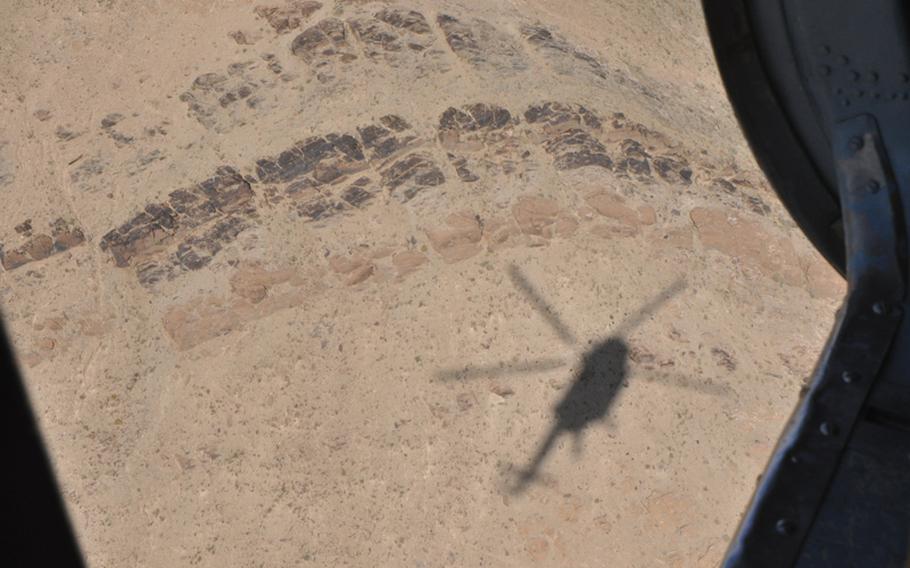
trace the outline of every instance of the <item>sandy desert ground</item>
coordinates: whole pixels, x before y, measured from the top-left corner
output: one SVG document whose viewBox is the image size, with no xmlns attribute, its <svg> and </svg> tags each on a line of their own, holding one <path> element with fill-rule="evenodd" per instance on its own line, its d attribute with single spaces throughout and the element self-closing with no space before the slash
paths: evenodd
<svg viewBox="0 0 910 568">
<path fill-rule="evenodd" d="M 759 171 L 735 123 L 714 66 L 698 3 L 693 0 L 410 0 L 392 3 L 363 0 L 69 0 L 0 2 L 0 256 L 0 304 L 34 400 L 87 561 L 95 567 L 250 566 L 715 566 L 828 332 L 844 286 L 788 217 Z"/>
</svg>

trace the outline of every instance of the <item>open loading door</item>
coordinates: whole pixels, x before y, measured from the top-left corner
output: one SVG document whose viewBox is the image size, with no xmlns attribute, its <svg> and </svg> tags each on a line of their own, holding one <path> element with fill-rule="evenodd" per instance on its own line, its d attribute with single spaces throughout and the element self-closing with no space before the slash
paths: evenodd
<svg viewBox="0 0 910 568">
<path fill-rule="evenodd" d="M 814 245 L 848 279 L 848 294 L 810 383 L 782 436 L 726 555 L 725 566 L 855 566 L 910 567 L 910 319 L 908 315 L 908 220 L 910 216 L 910 43 L 908 10 L 903 0 L 704 0 L 704 8 L 720 71 L 738 119 L 762 168 L 786 207 Z"/>
</svg>

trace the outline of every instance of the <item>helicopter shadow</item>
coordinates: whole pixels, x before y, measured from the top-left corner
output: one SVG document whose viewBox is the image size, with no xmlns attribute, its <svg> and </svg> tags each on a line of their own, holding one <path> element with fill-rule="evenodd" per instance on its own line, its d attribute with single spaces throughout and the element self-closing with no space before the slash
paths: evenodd
<svg viewBox="0 0 910 568">
<path fill-rule="evenodd" d="M 551 426 L 527 464 L 520 470 L 509 491 L 514 494 L 522 493 L 539 477 L 542 466 L 560 438 L 565 434 L 572 435 L 574 455 L 581 456 L 583 432 L 595 423 L 608 421 L 611 408 L 620 392 L 629 382 L 629 346 L 626 337 L 661 306 L 683 290 L 686 284 L 683 280 L 677 280 L 633 314 L 629 315 L 615 328 L 610 336 L 587 349 L 583 357 L 581 368 L 574 377 L 571 385 L 553 409 L 554 418 Z M 553 370 L 566 364 L 560 359 L 539 359 L 509 365 L 502 363 L 485 367 L 466 367 L 441 371 L 437 376 L 443 380 L 464 380 L 484 377 L 489 378 Z M 510 276 L 513 283 L 524 295 L 534 309 L 551 327 L 561 342 L 568 346 L 574 346 L 577 342 L 575 336 L 556 311 L 516 265 L 511 265 Z M 661 382 L 671 386 L 693 389 L 712 395 L 724 394 L 729 390 L 724 386 L 677 377 L 650 374 L 642 378 L 649 382 Z"/>
</svg>

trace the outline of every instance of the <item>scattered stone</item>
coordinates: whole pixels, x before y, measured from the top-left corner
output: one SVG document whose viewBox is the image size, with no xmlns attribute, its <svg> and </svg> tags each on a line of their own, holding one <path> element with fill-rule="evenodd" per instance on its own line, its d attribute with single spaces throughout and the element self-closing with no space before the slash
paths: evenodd
<svg viewBox="0 0 910 568">
<path fill-rule="evenodd" d="M 395 115 L 386 115 L 380 118 L 380 122 L 385 126 L 397 132 L 401 132 L 412 128 L 410 124 L 406 120 L 399 116 Z"/>
<path fill-rule="evenodd" d="M 432 45 L 434 38 L 428 23 L 423 15 L 417 11 L 392 8 L 386 8 L 378 12 L 372 17 L 362 17 L 349 20 L 349 24 L 356 37 L 362 43 L 365 56 L 372 60 L 382 60 L 394 66 L 406 61 L 409 55 L 420 55 Z"/>
<path fill-rule="evenodd" d="M 345 202 L 354 207 L 361 207 L 374 198 L 374 192 L 367 189 L 368 185 L 372 183 L 371 179 L 367 177 L 362 177 L 357 180 L 342 193 L 341 197 Z"/>
<path fill-rule="evenodd" d="M 515 394 L 515 391 L 511 387 L 493 384 L 490 388 L 490 392 L 502 398 L 506 398 Z"/>
<path fill-rule="evenodd" d="M 515 122 L 507 109 L 495 105 L 476 103 L 458 109 L 451 107 L 442 114 L 439 124 L 440 133 L 452 132 L 458 134 L 465 132 L 474 132 L 480 130 L 494 130 L 503 128 Z"/>
<path fill-rule="evenodd" d="M 758 220 L 752 220 L 723 209 L 698 207 L 690 211 L 690 217 L 696 228 L 702 245 L 707 248 L 716 250 L 731 257 L 737 258 L 762 274 L 789 285 L 805 285 L 805 275 L 801 268 L 801 264 L 790 240 L 764 228 Z"/>
<path fill-rule="evenodd" d="M 418 143 L 418 138 L 413 133 L 403 134 L 412 128 L 403 118 L 395 115 L 387 115 L 380 118 L 380 124 L 373 124 L 358 128 L 358 133 L 362 141 L 364 149 L 370 161 L 380 163 L 388 160 L 414 146 Z"/>
<path fill-rule="evenodd" d="M 228 81 L 228 77 L 224 75 L 216 73 L 206 73 L 199 76 L 193 81 L 193 88 L 195 88 L 203 91 L 214 90 L 218 91 Z"/>
<path fill-rule="evenodd" d="M 444 149 L 455 151 L 474 151 L 482 149 L 484 145 L 490 141 L 490 134 L 494 131 L 500 130 L 518 123 L 506 109 L 498 106 L 481 103 L 477 103 L 457 109 L 452 106 L 441 115 L 438 127 L 438 138 Z"/>
<path fill-rule="evenodd" d="M 345 175 L 363 170 L 367 166 L 362 146 L 356 138 L 346 134 L 331 134 L 324 137 L 314 136 L 296 144 L 276 157 L 260 159 L 256 164 L 257 177 L 261 183 L 287 183 L 307 179 L 314 185 L 332 182 Z"/>
<path fill-rule="evenodd" d="M 30 239 L 26 244 L 22 246 L 22 251 L 33 259 L 36 260 L 41 260 L 51 255 L 53 251 L 54 245 L 53 239 L 49 236 L 41 234 Z"/>
<path fill-rule="evenodd" d="M 511 36 L 482 20 L 474 19 L 469 22 L 463 22 L 450 15 L 440 14 L 437 18 L 437 23 L 442 30 L 449 47 L 458 57 L 479 68 L 490 68 L 501 71 L 520 71 L 528 68 L 527 59 L 519 44 L 514 41 Z"/>
<path fill-rule="evenodd" d="M 531 25 L 523 25 L 520 30 L 523 37 L 529 44 L 543 54 L 546 60 L 561 74 L 574 74 L 575 69 L 579 67 L 601 79 L 606 79 L 608 75 L 607 67 L 593 56 L 572 45 L 568 40 L 555 34 L 540 23 Z"/>
<path fill-rule="evenodd" d="M 737 193 L 736 187 L 733 183 L 728 180 L 720 178 L 716 178 L 713 182 L 712 188 L 729 194 L 733 194 Z"/>
<path fill-rule="evenodd" d="M 655 212 L 654 208 L 648 205 L 644 205 L 637 208 L 639 215 L 639 222 L 643 225 L 649 226 L 654 225 L 657 221 L 656 210 Z"/>
<path fill-rule="evenodd" d="M 637 228 L 642 225 L 650 225 L 656 223 L 656 214 L 651 206 L 643 206 L 636 210 L 629 206 L 625 198 L 619 195 L 603 191 L 589 195 L 585 199 L 586 203 L 598 213 L 603 216 L 613 219 L 631 227 Z"/>
<path fill-rule="evenodd" d="M 31 219 L 27 219 L 19 224 L 15 226 L 14 230 L 19 234 L 29 238 L 32 234 L 33 227 L 32 229 Z"/>
<path fill-rule="evenodd" d="M 442 256 L 445 262 L 450 264 L 465 260 L 479 253 L 481 249 L 479 244 L 483 235 L 483 229 L 477 216 L 469 211 L 450 214 L 445 221 L 445 226 L 436 227 L 427 229 L 426 233 L 434 250 Z"/>
<path fill-rule="evenodd" d="M 556 218 L 560 211 L 559 205 L 556 201 L 542 197 L 521 197 L 512 208 L 512 212 L 522 232 L 532 235 L 543 235 L 545 229 L 556 222 Z"/>
<path fill-rule="evenodd" d="M 656 360 L 655 355 L 645 348 L 640 346 L 633 346 L 629 352 L 629 357 L 633 362 L 644 365 L 648 365 L 653 364 Z"/>
<path fill-rule="evenodd" d="M 99 157 L 92 157 L 82 161 L 70 174 L 70 180 L 76 183 L 99 175 L 105 171 L 105 164 Z"/>
<path fill-rule="evenodd" d="M 637 138 L 665 142 L 664 137 L 657 132 L 641 124 L 628 119 L 623 112 L 614 112 L 611 116 L 610 126 L 618 133 L 623 132 L 627 134 L 632 134 Z"/>
<path fill-rule="evenodd" d="M 513 237 L 520 236 L 522 232 L 515 221 L 514 216 L 507 219 L 493 219 L 487 220 L 484 224 L 483 231 L 484 237 L 487 241 L 489 250 L 494 251 L 513 245 L 514 241 Z"/>
<path fill-rule="evenodd" d="M 231 276 L 230 281 L 231 290 L 237 295 L 248 300 L 256 305 L 266 298 L 270 289 L 278 285 L 295 279 L 295 270 L 289 269 L 268 270 L 256 264 L 241 267 Z"/>
<path fill-rule="evenodd" d="M 235 240 L 239 234 L 251 226 L 247 219 L 242 216 L 231 215 L 217 221 L 200 235 L 189 237 L 178 245 L 175 255 L 180 266 L 187 270 L 197 270 L 209 264 L 216 254 L 222 250 L 225 245 Z"/>
<path fill-rule="evenodd" d="M 89 337 L 98 337 L 103 335 L 109 331 L 109 326 L 105 319 L 98 317 L 87 317 L 76 321 L 79 327 L 79 332 L 82 336 Z"/>
<path fill-rule="evenodd" d="M 265 68 L 255 60 L 232 63 L 227 68 L 227 73 L 206 73 L 197 77 L 189 90 L 180 95 L 180 100 L 186 103 L 189 114 L 207 128 L 222 132 L 245 122 L 246 113 L 265 110 L 259 107 L 263 100 L 260 95 L 261 89 L 270 86 L 274 80 L 274 66 Z"/>
<path fill-rule="evenodd" d="M 255 88 L 255 85 L 243 84 L 234 89 L 229 90 L 219 97 L 218 100 L 219 105 L 224 108 L 237 101 L 245 99 L 251 96 Z"/>
<path fill-rule="evenodd" d="M 399 278 L 403 278 L 408 275 L 418 270 L 430 260 L 422 253 L 418 251 L 406 250 L 393 255 L 392 262 L 396 269 Z"/>
<path fill-rule="evenodd" d="M 53 252 L 56 253 L 65 251 L 81 244 L 85 241 L 85 237 L 82 231 L 74 223 L 63 218 L 59 218 L 51 224 L 53 243 Z"/>
<path fill-rule="evenodd" d="M 663 234 L 660 242 L 671 247 L 689 250 L 693 250 L 693 231 L 688 227 L 682 227 L 670 230 Z"/>
<path fill-rule="evenodd" d="M 480 169 L 490 170 L 509 174 L 515 172 L 520 143 L 514 135 L 513 128 L 519 121 L 506 108 L 486 103 L 474 103 L 460 108 L 450 107 L 441 115 L 437 129 L 437 138 L 440 144 L 447 152 L 448 159 L 455 169 L 459 179 L 467 183 L 472 183 L 480 179 L 476 172 Z"/>
<path fill-rule="evenodd" d="M 60 331 L 64 328 L 66 320 L 65 314 L 61 317 L 48 317 L 38 321 L 32 326 L 36 331 L 40 331 L 46 328 L 53 331 Z"/>
<path fill-rule="evenodd" d="M 253 193 L 249 183 L 231 167 L 224 166 L 217 169 L 214 176 L 192 187 L 171 192 L 166 202 L 146 206 L 144 210 L 122 225 L 102 236 L 100 247 L 111 253 L 118 267 L 131 266 L 176 244 L 175 256 L 168 264 L 194 270 L 206 265 L 221 248 L 250 226 L 248 219 L 256 213 L 252 201 Z M 143 271 L 151 276 L 160 272 L 146 264 Z"/>
<path fill-rule="evenodd" d="M 120 122 L 125 118 L 122 114 L 118 113 L 111 113 L 103 117 L 101 121 L 101 127 L 104 129 L 109 129 L 111 128 Z"/>
<path fill-rule="evenodd" d="M 560 102 L 551 101 L 531 106 L 523 113 L 528 124 L 543 126 L 547 132 L 557 132 L 570 129 L 586 129 L 598 131 L 602 128 L 602 121 L 592 112 L 580 105 L 568 104 Z"/>
<path fill-rule="evenodd" d="M 595 236 L 608 239 L 619 238 L 625 238 L 637 236 L 640 232 L 639 227 L 622 224 L 620 225 L 610 224 L 600 224 L 591 228 L 590 233 Z"/>
<path fill-rule="evenodd" d="M 474 398 L 472 394 L 468 393 L 460 393 L 456 398 L 456 404 L 460 412 L 465 412 L 471 409 L 474 405 Z"/>
<path fill-rule="evenodd" d="M 304 286 L 305 281 L 292 282 L 289 290 L 279 293 L 270 293 L 255 303 L 244 297 L 223 298 L 217 295 L 201 296 L 189 302 L 172 306 L 165 313 L 162 322 L 165 331 L 174 342 L 177 349 L 183 351 L 197 346 L 203 343 L 229 334 L 240 329 L 248 322 L 260 319 L 279 311 L 305 304 L 315 297 L 314 291 Z"/>
<path fill-rule="evenodd" d="M 398 29 L 403 29 L 419 35 L 429 34 L 433 33 L 425 17 L 420 13 L 413 10 L 408 10 L 392 8 L 385 8 L 375 14 L 376 19 L 380 20 Z"/>
<path fill-rule="evenodd" d="M 808 290 L 811 296 L 817 298 L 834 299 L 843 298 L 846 293 L 846 283 L 843 277 L 825 260 L 817 254 L 813 254 L 812 256 L 805 260 L 806 267 L 806 277 L 808 286 Z"/>
<path fill-rule="evenodd" d="M 237 30 L 232 32 L 227 35 L 232 39 L 239 45 L 252 45 L 257 42 L 253 35 L 247 32 Z"/>
<path fill-rule="evenodd" d="M 748 196 L 743 193 L 743 199 L 749 210 L 760 215 L 768 215 L 771 211 L 771 207 L 758 196 Z"/>
<path fill-rule="evenodd" d="M 397 193 L 400 201 L 405 202 L 409 201 L 419 193 L 427 188 L 442 185 L 445 181 L 445 176 L 429 155 L 422 153 L 413 153 L 397 161 L 382 171 L 382 186 L 392 194 Z"/>
<path fill-rule="evenodd" d="M 632 174 L 642 178 L 648 178 L 651 174 L 650 160 L 651 156 L 638 141 L 631 139 L 624 139 L 621 144 L 621 152 L 623 157 L 617 162 L 615 171 L 620 174 Z"/>
<path fill-rule="evenodd" d="M 737 364 L 734 358 L 726 351 L 718 347 L 714 347 L 710 350 L 717 364 L 731 372 L 737 369 Z"/>
<path fill-rule="evenodd" d="M 7 270 L 11 270 L 34 261 L 42 260 L 50 256 L 70 249 L 83 243 L 85 239 L 83 232 L 71 222 L 61 218 L 51 224 L 50 235 L 41 233 L 33 234 L 31 220 L 27 220 L 16 227 L 16 233 L 30 238 L 18 248 L 8 251 L 0 245 L 0 264 Z"/>
<path fill-rule="evenodd" d="M 678 185 L 690 185 L 692 181 L 693 172 L 687 160 L 681 156 L 673 155 L 663 155 L 654 157 L 651 163 L 658 174 L 663 180 L 671 184 Z"/>
<path fill-rule="evenodd" d="M 12 270 L 21 266 L 33 260 L 26 253 L 21 250 L 17 250 L 7 251 L 0 247 L 0 260 L 3 266 L 7 270 Z"/>
<path fill-rule="evenodd" d="M 542 236 L 546 238 L 557 236 L 563 237 L 572 235 L 577 228 L 577 221 L 566 212 L 553 200 L 540 197 L 521 197 L 512 208 L 512 213 L 521 231 L 528 235 Z"/>
<path fill-rule="evenodd" d="M 70 141 L 74 139 L 80 135 L 75 132 L 69 130 L 61 125 L 62 126 L 58 126 L 55 132 L 56 137 L 61 141 Z"/>
<path fill-rule="evenodd" d="M 109 136 L 115 143 L 118 147 L 122 147 L 133 143 L 134 139 L 133 137 L 111 130 L 109 130 Z"/>
<path fill-rule="evenodd" d="M 609 170 L 613 170 L 613 162 L 607 153 L 605 147 L 589 133 L 580 129 L 571 129 L 558 133 L 544 142 L 545 151 L 554 157 L 554 165 L 559 170 L 571 170 L 589 166 L 596 166 Z"/>
<path fill-rule="evenodd" d="M 451 156 L 450 160 L 456 171 L 456 174 L 461 181 L 467 183 L 472 183 L 480 180 L 480 178 L 469 169 L 467 163 L 467 159 L 463 157 L 457 158 L 453 155 L 449 155 Z"/>
<path fill-rule="evenodd" d="M 334 18 L 328 18 L 305 30 L 294 39 L 291 45 L 291 52 L 309 64 L 315 67 L 322 67 L 337 61 L 348 63 L 358 58 L 348 41 L 344 22 Z"/>
<path fill-rule="evenodd" d="M 376 266 L 370 261 L 359 256 L 349 257 L 340 257 L 334 256 L 329 259 L 329 265 L 332 270 L 338 274 L 343 276 L 344 283 L 349 286 L 352 286 L 363 282 L 373 275 Z"/>
<path fill-rule="evenodd" d="M 259 6 L 254 9 L 254 13 L 261 18 L 265 19 L 274 30 L 280 34 L 299 28 L 301 24 L 305 21 L 322 7 L 322 3 L 312 0 L 292 0 L 281 6 Z"/>
<path fill-rule="evenodd" d="M 267 68 L 273 73 L 279 75 L 283 72 L 283 68 L 277 59 L 276 55 L 269 53 L 265 53 L 261 57 L 267 64 Z"/>
</svg>

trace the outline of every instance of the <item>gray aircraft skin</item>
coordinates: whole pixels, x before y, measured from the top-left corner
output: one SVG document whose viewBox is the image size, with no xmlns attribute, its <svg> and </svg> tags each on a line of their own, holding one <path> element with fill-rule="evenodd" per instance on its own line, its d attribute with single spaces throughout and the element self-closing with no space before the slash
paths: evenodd
<svg viewBox="0 0 910 568">
<path fill-rule="evenodd" d="M 723 566 L 910 566 L 910 353 L 910 318 L 904 317 L 908 310 L 908 243 L 910 207 L 910 26 L 906 3 L 899 0 L 819 1 L 704 0 L 703 7 L 721 75 L 742 128 L 762 168 L 786 207 L 814 245 L 847 280 L 849 290 L 809 385 L 781 437 L 727 553 Z"/>
</svg>

